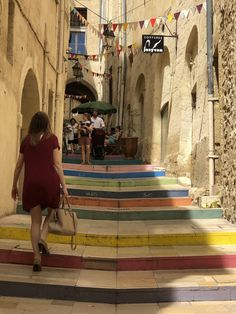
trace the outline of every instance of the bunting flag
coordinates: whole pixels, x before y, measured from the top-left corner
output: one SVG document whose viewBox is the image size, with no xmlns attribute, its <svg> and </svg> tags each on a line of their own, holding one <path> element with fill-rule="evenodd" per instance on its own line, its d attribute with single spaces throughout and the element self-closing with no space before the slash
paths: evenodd
<svg viewBox="0 0 236 314">
<path fill-rule="evenodd" d="M 95 34 L 99 37 L 103 37 L 103 34 L 101 33 L 102 27 L 102 25 L 99 25 L 98 29 L 95 27 L 84 18 L 76 9 L 75 7 L 73 10 L 73 12 L 78 18 L 84 26 L 86 26 L 90 28 L 94 34 Z"/>
<path fill-rule="evenodd" d="M 182 10 L 177 12 L 171 12 L 169 11 L 166 16 L 156 17 L 151 18 L 149 19 L 126 23 L 112 24 L 113 30 L 114 32 L 118 30 L 120 32 L 121 30 L 126 31 L 127 31 L 128 27 L 130 29 L 136 30 L 139 25 L 140 29 L 147 28 L 151 25 L 152 29 L 153 28 L 157 25 L 159 28 L 161 22 L 165 24 L 168 21 L 170 23 L 174 20 L 178 21 L 179 18 L 185 19 L 189 18 L 189 17 L 191 13 L 193 17 L 197 11 L 200 15 L 202 12 L 203 7 L 206 12 L 206 2 L 200 4 L 192 6 L 191 8 Z"/>
<path fill-rule="evenodd" d="M 68 49 L 66 53 L 67 53 L 69 61 L 70 60 L 78 60 L 80 58 L 84 58 L 85 60 L 94 61 L 98 61 L 99 59 L 99 55 L 97 54 L 91 55 L 77 54 L 71 53 L 69 49 Z"/>
<path fill-rule="evenodd" d="M 86 95 L 75 95 L 65 94 L 64 98 L 67 99 L 68 98 L 77 100 L 86 99 L 87 99 L 88 96 Z"/>
<path fill-rule="evenodd" d="M 109 73 L 103 72 L 105 73 L 98 73 L 91 70 L 87 68 L 82 65 L 80 66 L 82 66 L 82 70 L 86 72 L 87 73 L 91 73 L 93 77 L 96 77 L 108 79 L 112 79 L 112 75 Z"/>
</svg>

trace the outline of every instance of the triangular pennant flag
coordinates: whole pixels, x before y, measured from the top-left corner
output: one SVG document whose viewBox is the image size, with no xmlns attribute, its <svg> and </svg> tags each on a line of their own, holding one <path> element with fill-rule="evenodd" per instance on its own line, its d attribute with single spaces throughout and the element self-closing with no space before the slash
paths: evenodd
<svg viewBox="0 0 236 314">
<path fill-rule="evenodd" d="M 174 13 L 175 20 L 178 20 L 180 15 L 180 12 L 175 12 L 177 13 Z"/>
<path fill-rule="evenodd" d="M 205 10 L 206 12 L 207 10 L 207 4 L 206 1 L 203 5 L 203 7 Z"/>
<path fill-rule="evenodd" d="M 182 10 L 180 15 L 181 15 L 182 18 L 188 18 L 189 13 L 189 9 L 187 10 Z"/>
<path fill-rule="evenodd" d="M 200 4 L 196 6 L 199 13 L 200 14 L 203 7 L 203 4 Z"/>
<path fill-rule="evenodd" d="M 105 32 L 107 30 L 108 26 L 108 24 L 103 24 L 103 32 Z"/>
<path fill-rule="evenodd" d="M 150 20 L 148 19 L 149 20 L 145 20 L 144 23 L 144 27 L 147 28 L 148 28 L 148 27 Z"/>
<path fill-rule="evenodd" d="M 126 31 L 128 27 L 128 23 L 124 23 L 123 26 L 123 30 Z"/>
<path fill-rule="evenodd" d="M 191 9 L 192 15 L 194 16 L 196 11 L 196 7 L 194 5 Z"/>
<path fill-rule="evenodd" d="M 133 24 L 134 23 L 128 23 L 128 27 L 131 31 L 132 30 Z"/>
<path fill-rule="evenodd" d="M 116 29 L 118 25 L 119 24 L 112 24 L 113 31 L 114 33 Z"/>
<path fill-rule="evenodd" d="M 140 28 L 142 29 L 144 24 L 144 21 L 139 21 Z"/>
<path fill-rule="evenodd" d="M 150 21 L 152 27 L 154 27 L 155 24 L 157 19 L 155 18 L 151 18 Z"/>
<path fill-rule="evenodd" d="M 119 24 L 118 25 L 119 33 L 121 31 L 123 24 L 121 23 Z"/>
<path fill-rule="evenodd" d="M 157 18 L 156 20 L 157 28 L 159 28 L 161 23 L 161 18 Z"/>
<path fill-rule="evenodd" d="M 171 13 L 169 13 L 167 17 L 168 21 L 171 22 L 172 22 L 172 21 L 174 17 L 175 16 Z"/>
<path fill-rule="evenodd" d="M 136 31 L 138 26 L 138 22 L 131 23 L 133 24 L 133 30 L 135 30 Z"/>
</svg>

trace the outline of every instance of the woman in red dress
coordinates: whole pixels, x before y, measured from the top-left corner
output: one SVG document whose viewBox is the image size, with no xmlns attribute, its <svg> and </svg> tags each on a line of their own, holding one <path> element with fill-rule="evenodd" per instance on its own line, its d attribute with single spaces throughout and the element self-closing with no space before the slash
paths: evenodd
<svg viewBox="0 0 236 314">
<path fill-rule="evenodd" d="M 57 137 L 52 133 L 48 116 L 43 112 L 37 112 L 32 118 L 29 128 L 28 134 L 21 144 L 19 157 L 15 169 L 12 190 L 12 196 L 15 201 L 18 196 L 17 184 L 22 167 L 25 166 L 25 172 L 23 188 L 23 209 L 31 213 L 31 240 L 34 254 L 33 271 L 41 271 L 41 256 L 40 252 L 47 254 L 49 253 L 46 242 L 48 231 L 48 226 L 53 210 L 59 207 L 60 199 L 60 184 L 64 195 L 67 196 L 68 192 L 66 187 L 60 158 L 59 149 L 60 149 Z M 41 231 L 42 215 L 42 210 L 48 207 L 48 213 L 45 219 Z"/>
</svg>

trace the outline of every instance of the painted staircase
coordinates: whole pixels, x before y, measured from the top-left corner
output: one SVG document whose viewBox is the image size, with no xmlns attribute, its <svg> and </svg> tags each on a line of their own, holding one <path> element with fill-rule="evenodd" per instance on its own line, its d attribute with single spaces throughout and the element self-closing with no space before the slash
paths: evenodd
<svg viewBox="0 0 236 314">
<path fill-rule="evenodd" d="M 51 255 L 43 257 L 43 272 L 36 274 L 32 272 L 32 253 L 29 237 L 30 216 L 23 214 L 20 203 L 16 215 L 0 218 L 0 290 L 2 295 L 18 296 L 109 303 L 139 303 L 216 300 L 236 300 L 236 227 L 222 219 L 222 211 L 218 208 L 204 209 L 192 206 L 188 191 L 188 186 L 182 186 L 177 178 L 165 177 L 165 170 L 156 166 L 144 165 L 134 160 L 127 165 L 124 160 L 110 158 L 106 165 L 103 160 L 95 165 L 80 165 L 75 163 L 76 156 L 64 158 L 64 171 L 70 192 L 73 209 L 78 213 L 79 227 L 77 238 L 78 248 L 72 252 L 69 245 L 70 239 L 62 236 L 50 235 L 48 239 Z"/>
</svg>

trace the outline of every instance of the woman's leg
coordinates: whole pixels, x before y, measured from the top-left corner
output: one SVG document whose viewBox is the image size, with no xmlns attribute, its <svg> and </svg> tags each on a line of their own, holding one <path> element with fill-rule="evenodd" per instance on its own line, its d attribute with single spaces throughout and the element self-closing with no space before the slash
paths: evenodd
<svg viewBox="0 0 236 314">
<path fill-rule="evenodd" d="M 83 165 L 85 162 L 85 145 L 83 145 L 85 144 L 81 145 L 81 148 L 82 160 Z"/>
<path fill-rule="evenodd" d="M 47 237 L 48 235 L 48 231 L 49 223 L 51 219 L 53 213 L 53 209 L 49 208 L 48 209 L 48 213 L 44 220 L 41 233 L 40 239 L 46 242 Z"/>
<path fill-rule="evenodd" d="M 86 147 L 86 158 L 87 156 L 86 160 L 87 158 L 87 163 L 90 163 L 90 144 L 87 144 Z"/>
<path fill-rule="evenodd" d="M 34 254 L 34 258 L 40 260 L 41 260 L 41 257 L 38 245 L 38 243 L 40 239 L 40 231 L 42 220 L 42 215 L 41 206 L 39 205 L 30 210 L 31 218 L 31 238 L 32 246 Z"/>
</svg>

